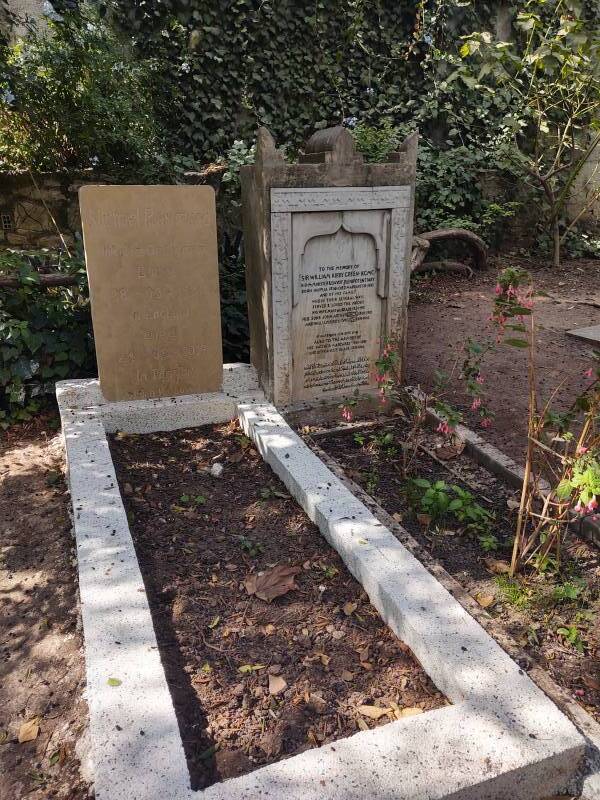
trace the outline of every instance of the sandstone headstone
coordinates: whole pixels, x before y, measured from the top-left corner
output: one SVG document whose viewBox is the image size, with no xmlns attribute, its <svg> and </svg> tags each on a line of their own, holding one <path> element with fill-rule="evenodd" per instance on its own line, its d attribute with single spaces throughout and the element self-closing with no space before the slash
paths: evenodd
<svg viewBox="0 0 600 800">
<path fill-rule="evenodd" d="M 218 391 L 222 382 L 222 362 L 215 201 L 213 188 L 205 186 L 85 186 L 80 189 L 80 205 L 101 389 L 107 400 L 125 400 Z"/>
<path fill-rule="evenodd" d="M 354 393 L 369 394 L 376 392 L 375 362 L 387 340 L 393 342 L 403 359 L 409 282 L 417 136 L 410 137 L 389 164 L 365 164 L 348 130 L 338 127 L 317 132 L 308 142 L 300 164 L 287 164 L 266 129 L 258 131 L 256 164 L 241 169 L 248 302 L 251 336 L 251 358 L 266 394 L 278 405 L 337 401 Z"/>
</svg>

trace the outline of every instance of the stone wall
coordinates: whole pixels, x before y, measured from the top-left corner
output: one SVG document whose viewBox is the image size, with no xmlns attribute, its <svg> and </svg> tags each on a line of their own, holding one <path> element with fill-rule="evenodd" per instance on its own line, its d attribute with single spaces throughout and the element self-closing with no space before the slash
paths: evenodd
<svg viewBox="0 0 600 800">
<path fill-rule="evenodd" d="M 34 174 L 24 173 L 16 174 L 0 173 L 0 247 L 51 248 L 62 246 L 59 230 L 70 247 L 81 234 L 81 226 L 78 191 L 81 186 L 91 184 L 107 184 L 116 183 L 109 175 L 94 173 L 90 170 L 79 174 L 51 173 Z M 206 184 L 213 186 L 218 197 L 220 181 L 224 168 L 212 169 L 202 172 L 189 172 L 184 174 L 182 182 L 189 185 Z M 224 221 L 219 219 L 221 229 Z"/>
<path fill-rule="evenodd" d="M 72 176 L 45 174 L 32 177 L 27 173 L 22 174 L 0 174 L 0 246 L 9 246 L 39 248 L 44 247 L 53 248 L 61 245 L 61 241 L 58 230 L 63 234 L 68 244 L 73 244 L 75 235 L 80 231 L 78 188 L 85 181 L 73 181 Z"/>
</svg>

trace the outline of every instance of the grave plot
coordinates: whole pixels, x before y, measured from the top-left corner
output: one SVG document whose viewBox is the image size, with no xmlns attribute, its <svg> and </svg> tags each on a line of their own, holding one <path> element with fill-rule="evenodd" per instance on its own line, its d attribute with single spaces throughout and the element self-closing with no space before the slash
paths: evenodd
<svg viewBox="0 0 600 800">
<path fill-rule="evenodd" d="M 358 424 L 332 433 L 322 430 L 306 436 L 307 440 L 334 460 L 342 469 L 344 474 L 378 502 L 413 538 L 423 550 L 440 562 L 507 634 L 511 637 L 592 715 L 600 721 L 600 642 L 597 616 L 600 605 L 600 555 L 597 548 L 573 532 L 566 549 L 560 575 L 553 574 L 552 565 L 543 573 L 530 573 L 525 580 L 508 576 L 520 492 L 478 464 L 464 451 L 453 449 L 432 432 L 427 431 L 405 474 L 402 467 L 402 444 L 407 438 L 408 425 L 399 417 L 386 422 Z"/>
<path fill-rule="evenodd" d="M 109 443 L 151 609 L 162 661 L 173 700 L 194 789 L 245 773 L 284 757 L 447 704 L 408 649 L 386 626 L 361 587 L 263 460 L 236 423 L 140 436 L 116 434 Z"/>
</svg>

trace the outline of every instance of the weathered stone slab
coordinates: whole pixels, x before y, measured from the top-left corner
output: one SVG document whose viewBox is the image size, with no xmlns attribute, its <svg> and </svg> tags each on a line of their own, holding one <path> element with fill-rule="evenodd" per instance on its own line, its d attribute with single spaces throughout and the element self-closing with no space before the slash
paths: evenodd
<svg viewBox="0 0 600 800">
<path fill-rule="evenodd" d="M 375 362 L 388 340 L 397 348 L 402 372 L 405 345 L 417 139 L 411 136 L 387 164 L 365 164 L 348 130 L 338 127 L 317 132 L 308 142 L 299 164 L 287 164 L 266 129 L 258 131 L 256 164 L 241 168 L 248 303 L 251 338 L 251 358 L 267 396 L 280 406 L 340 401 L 354 394 L 372 394 L 376 391 Z"/>
<path fill-rule="evenodd" d="M 600 325 L 577 329 L 573 329 L 567 332 L 568 335 L 594 345 L 600 346 Z"/>
<path fill-rule="evenodd" d="M 79 193 L 100 383 L 104 397 L 111 401 L 182 395 L 218 391 L 222 381 L 222 362 L 215 203 L 213 188 L 205 186 L 84 186 Z"/>
</svg>

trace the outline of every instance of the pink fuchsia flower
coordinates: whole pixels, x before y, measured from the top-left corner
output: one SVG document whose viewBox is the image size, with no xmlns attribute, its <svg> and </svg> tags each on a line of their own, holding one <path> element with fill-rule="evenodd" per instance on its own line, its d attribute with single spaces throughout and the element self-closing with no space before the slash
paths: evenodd
<svg viewBox="0 0 600 800">
<path fill-rule="evenodd" d="M 481 424 L 480 422 L 482 428 L 488 428 L 492 425 L 492 421 L 490 417 L 485 417 L 481 420 Z"/>
<path fill-rule="evenodd" d="M 471 408 L 472 411 L 475 411 L 479 409 L 482 403 L 481 399 L 479 398 L 474 398 L 470 408 Z"/>
<path fill-rule="evenodd" d="M 589 502 L 586 507 L 586 511 L 589 515 L 590 514 L 595 511 L 598 506 L 598 503 L 596 497 L 594 496 Z"/>
<path fill-rule="evenodd" d="M 497 283 L 494 290 L 496 295 L 501 295 L 503 291 L 502 286 L 498 283 Z"/>
<path fill-rule="evenodd" d="M 576 455 L 582 455 L 588 452 L 588 448 L 584 446 L 578 446 L 577 450 L 576 451 Z"/>
<path fill-rule="evenodd" d="M 341 414 L 342 418 L 348 422 L 351 422 L 353 418 L 353 413 L 350 407 L 346 406 L 343 406 L 342 409 Z"/>
<path fill-rule="evenodd" d="M 593 370 L 594 369 L 590 368 L 583 373 L 584 377 L 588 378 L 592 378 L 593 376 Z"/>
<path fill-rule="evenodd" d="M 584 511 L 584 507 L 582 505 L 580 501 L 578 501 L 574 508 L 574 511 L 577 513 L 581 513 Z"/>
<path fill-rule="evenodd" d="M 476 383 L 481 385 L 484 383 L 484 379 L 483 376 L 479 375 L 477 375 L 476 380 L 475 378 Z"/>
<path fill-rule="evenodd" d="M 441 421 L 435 431 L 444 435 L 450 435 L 454 433 L 454 427 L 450 426 L 447 421 Z"/>
</svg>

